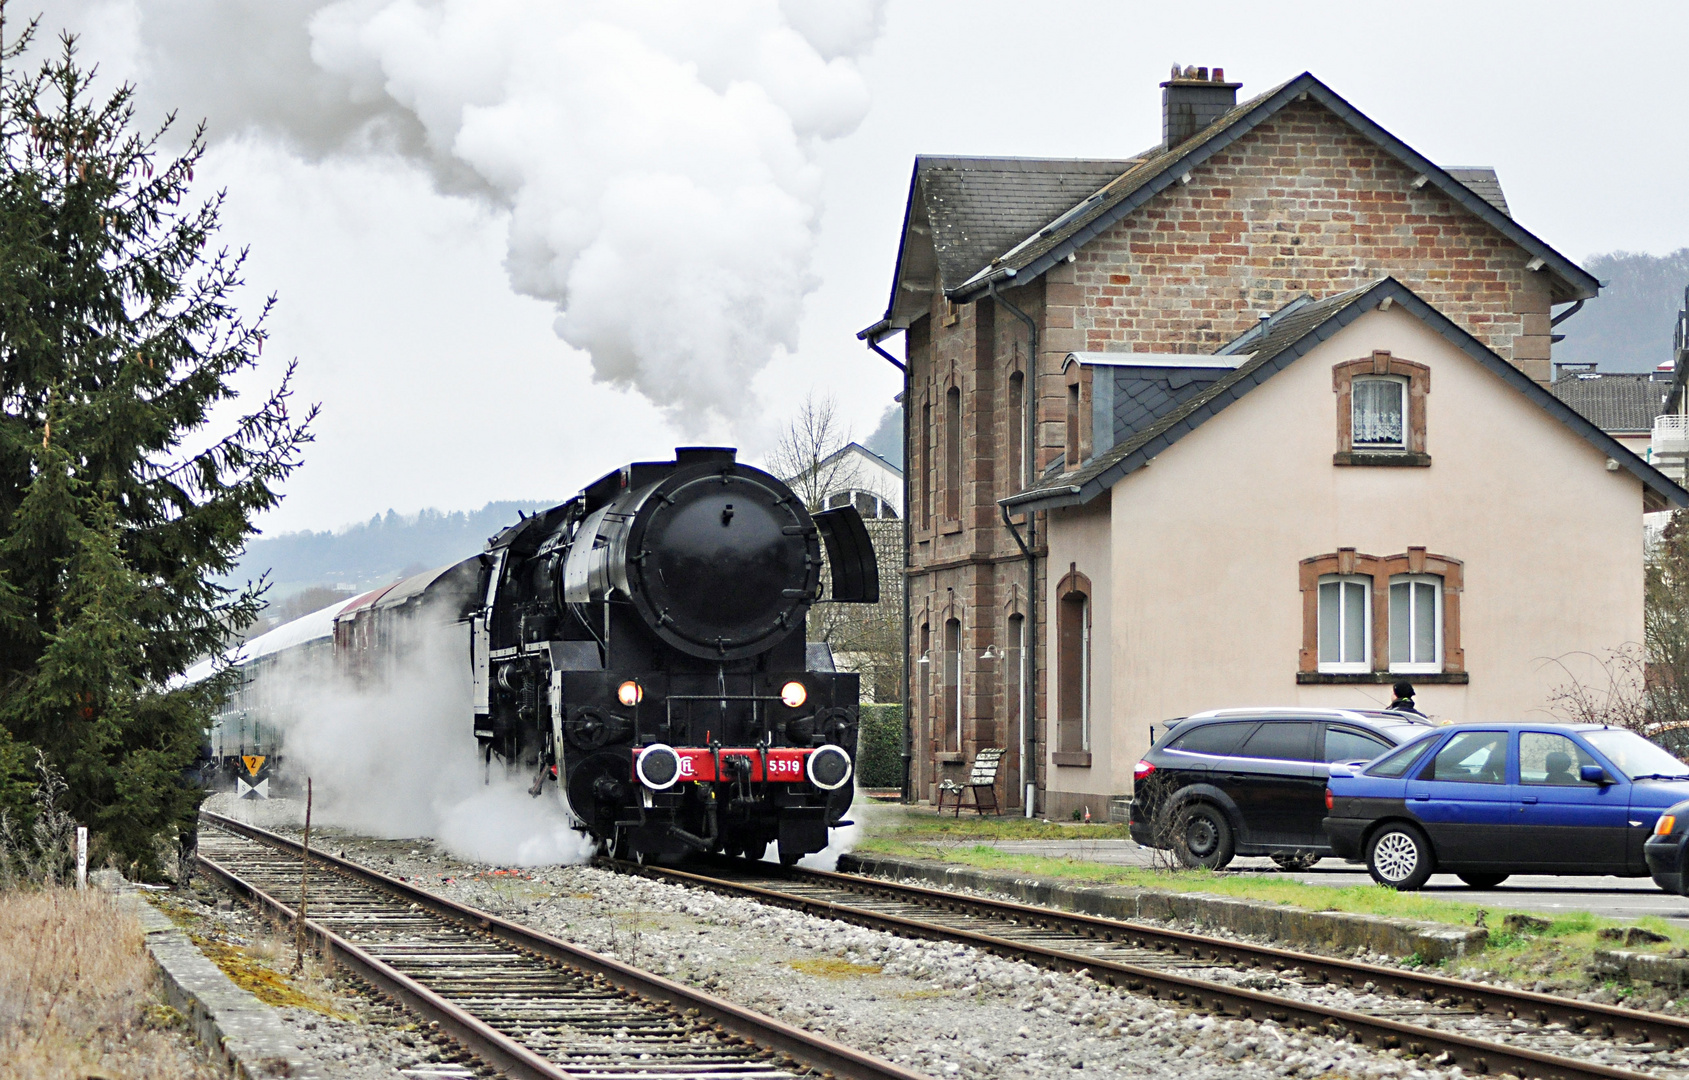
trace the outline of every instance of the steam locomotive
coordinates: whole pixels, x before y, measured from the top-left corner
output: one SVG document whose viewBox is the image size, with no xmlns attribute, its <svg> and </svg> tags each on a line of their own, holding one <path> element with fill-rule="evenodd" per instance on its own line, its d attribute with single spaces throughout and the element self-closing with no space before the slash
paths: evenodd
<svg viewBox="0 0 1689 1080">
<path fill-rule="evenodd" d="M 879 572 L 866 528 L 854 506 L 810 513 L 786 483 L 738 461 L 732 449 L 680 448 L 673 461 L 630 464 L 602 478 L 564 504 L 525 518 L 492 538 L 481 555 L 377 591 L 271 632 L 286 650 L 332 659 L 340 678 L 391 678 L 395 656 L 431 625 L 465 626 L 474 733 L 483 763 L 530 774 L 535 797 L 555 783 L 576 823 L 616 855 L 644 860 L 713 851 L 758 856 L 775 842 L 783 864 L 824 848 L 851 804 L 859 699 L 858 676 L 835 671 L 826 645 L 806 643 L 806 615 L 828 581 L 831 601 L 877 603 Z M 278 663 L 263 639 L 253 639 L 238 697 L 218 722 L 248 722 L 250 703 L 265 700 L 262 675 Z M 332 635 L 297 630 L 307 623 Z"/>
<path fill-rule="evenodd" d="M 716 850 L 759 855 L 774 841 L 785 864 L 824 847 L 851 803 L 859 692 L 857 675 L 834 671 L 826 648 L 806 645 L 806 611 L 821 595 L 824 544 L 833 601 L 877 602 L 878 572 L 866 528 L 851 506 L 811 514 L 788 486 L 769 474 L 738 462 L 732 449 L 682 448 L 672 462 L 630 464 L 587 487 L 576 499 L 515 524 L 491 540 L 484 559 L 485 605 L 470 615 L 475 733 L 487 762 L 537 766 L 532 793 L 555 778 L 580 825 L 619 854 L 644 859 Z"/>
</svg>

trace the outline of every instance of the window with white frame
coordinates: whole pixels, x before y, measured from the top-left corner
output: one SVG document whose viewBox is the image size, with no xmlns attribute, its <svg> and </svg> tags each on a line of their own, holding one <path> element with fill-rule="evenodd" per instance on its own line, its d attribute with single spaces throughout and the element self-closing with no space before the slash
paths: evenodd
<svg viewBox="0 0 1689 1080">
<path fill-rule="evenodd" d="M 1352 444 L 1355 449 L 1402 449 L 1406 447 L 1408 380 L 1397 376 L 1368 376 L 1354 378 L 1352 382 Z"/>
<path fill-rule="evenodd" d="M 1370 607 L 1372 580 L 1368 575 L 1321 575 L 1318 585 L 1318 671 L 1334 673 L 1361 673 L 1370 671 L 1371 630 Z"/>
<path fill-rule="evenodd" d="M 1442 670 L 1442 578 L 1426 574 L 1393 575 L 1389 582 L 1390 668 L 1392 672 L 1436 672 Z"/>
</svg>

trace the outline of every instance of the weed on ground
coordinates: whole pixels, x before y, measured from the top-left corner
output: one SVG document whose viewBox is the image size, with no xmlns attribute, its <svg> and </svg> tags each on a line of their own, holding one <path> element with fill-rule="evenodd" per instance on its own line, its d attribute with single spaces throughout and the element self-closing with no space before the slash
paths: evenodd
<svg viewBox="0 0 1689 1080">
<path fill-rule="evenodd" d="M 187 1032 L 184 1019 L 165 1003 L 138 923 L 103 892 L 48 888 L 0 891 L 0 1075 L 10 1080 L 79 1080 L 94 1076 L 147 1080 L 211 1080 L 222 1076 Z"/>
</svg>

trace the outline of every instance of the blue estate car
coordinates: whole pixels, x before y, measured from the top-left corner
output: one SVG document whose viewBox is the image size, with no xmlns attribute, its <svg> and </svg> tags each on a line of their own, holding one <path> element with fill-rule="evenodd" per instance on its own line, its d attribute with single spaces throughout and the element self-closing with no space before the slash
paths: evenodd
<svg viewBox="0 0 1689 1080">
<path fill-rule="evenodd" d="M 1596 725 L 1522 724 L 1466 724 L 1434 729 L 1361 767 L 1333 767 L 1327 790 L 1328 815 L 1321 823 L 1337 856 L 1365 863 L 1375 881 L 1404 890 L 1418 889 L 1434 871 L 1452 872 L 1471 887 L 1492 887 L 1514 873 L 1644 876 L 1650 873 L 1643 849 L 1662 811 L 1689 798 L 1689 767 L 1655 744 L 1630 731 Z"/>
</svg>

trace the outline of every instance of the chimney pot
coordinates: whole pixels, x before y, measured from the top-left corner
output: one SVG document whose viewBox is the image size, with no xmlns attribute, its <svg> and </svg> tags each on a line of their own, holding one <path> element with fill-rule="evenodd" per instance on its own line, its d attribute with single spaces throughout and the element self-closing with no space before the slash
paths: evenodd
<svg viewBox="0 0 1689 1080">
<path fill-rule="evenodd" d="M 1209 69 L 1205 67 L 1186 66 L 1181 73 L 1175 63 L 1172 78 L 1160 84 L 1163 91 L 1163 147 L 1170 149 L 1191 138 L 1237 105 L 1237 91 L 1242 84 L 1224 81 L 1224 68 Z"/>
</svg>

